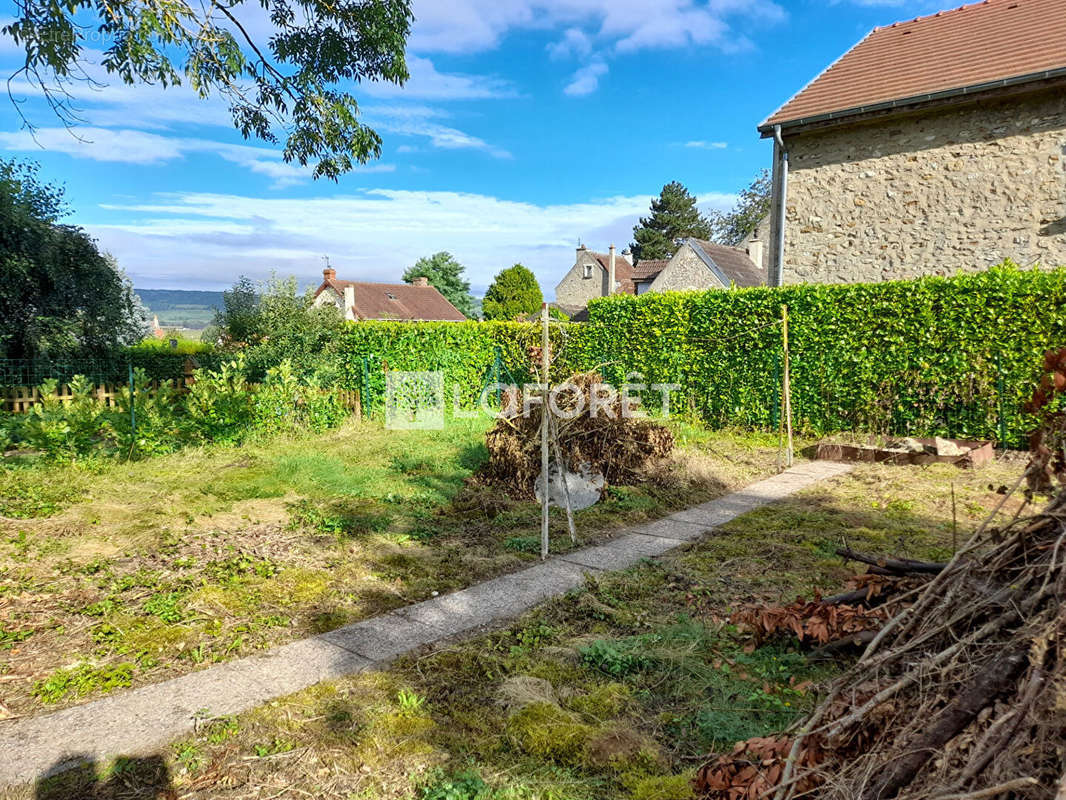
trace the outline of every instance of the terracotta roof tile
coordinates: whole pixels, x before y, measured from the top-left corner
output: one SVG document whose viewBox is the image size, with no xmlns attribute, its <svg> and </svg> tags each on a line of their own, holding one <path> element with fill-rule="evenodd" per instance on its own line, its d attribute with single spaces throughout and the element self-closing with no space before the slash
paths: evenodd
<svg viewBox="0 0 1066 800">
<path fill-rule="evenodd" d="M 639 261 L 633 269 L 633 280 L 642 281 L 653 280 L 665 267 L 669 259 L 661 259 L 659 260 L 647 260 Z"/>
<path fill-rule="evenodd" d="M 1062 0 L 985 0 L 951 10 L 875 29 L 780 108 L 759 127 L 765 131 L 769 126 L 888 102 L 916 98 L 933 93 L 964 88 L 1066 68 L 1066 2 Z"/>
<path fill-rule="evenodd" d="M 462 321 L 467 318 L 433 286 L 417 286 L 405 283 L 395 284 L 360 282 L 333 279 L 324 282 L 315 293 L 316 298 L 328 285 L 343 297 L 345 287 L 352 287 L 354 291 L 354 311 L 356 318 L 366 320 L 441 321 Z"/>
<path fill-rule="evenodd" d="M 632 278 L 633 266 L 624 256 L 616 252 L 615 261 L 615 268 L 616 280 L 622 281 Z M 590 253 L 599 263 L 605 271 L 609 270 L 609 254 L 592 252 Z"/>
<path fill-rule="evenodd" d="M 714 262 L 728 280 L 740 287 L 752 287 L 766 284 L 766 276 L 765 271 L 757 267 L 745 251 L 707 241 L 689 238 L 686 241 L 702 250 L 704 254 Z"/>
</svg>

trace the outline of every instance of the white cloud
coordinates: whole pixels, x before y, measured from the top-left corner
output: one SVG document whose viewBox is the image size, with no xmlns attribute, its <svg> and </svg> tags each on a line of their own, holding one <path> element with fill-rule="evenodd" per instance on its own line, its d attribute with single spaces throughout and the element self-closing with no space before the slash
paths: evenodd
<svg viewBox="0 0 1066 800">
<path fill-rule="evenodd" d="M 218 97 L 200 98 L 184 85 L 166 88 L 144 84 L 124 85 L 93 62 L 85 67 L 89 80 L 74 81 L 68 87 L 70 98 L 77 109 L 80 123 L 72 130 L 82 139 L 115 139 L 100 131 L 109 128 L 121 128 L 140 163 L 156 163 L 176 156 L 163 157 L 174 146 L 173 141 L 163 142 L 164 136 L 133 136 L 131 129 L 164 131 L 178 124 L 192 124 L 232 129 L 233 123 L 225 101 Z M 442 109 L 405 101 L 409 99 L 445 100 L 454 99 L 483 99 L 516 95 L 513 86 L 505 81 L 479 76 L 438 73 L 429 60 L 415 56 L 408 59 L 412 64 L 412 80 L 407 89 L 381 84 L 365 84 L 355 90 L 357 95 L 364 94 L 398 101 L 390 105 L 361 105 L 364 122 L 401 135 L 426 136 L 434 147 L 451 149 L 464 148 L 482 150 L 498 157 L 510 157 L 506 151 L 453 127 L 425 122 L 431 118 L 447 117 Z M 73 152 L 68 136 L 56 137 L 42 128 L 37 137 L 41 143 L 65 152 Z M 11 82 L 15 97 L 40 98 L 40 90 L 21 78 Z M 53 112 L 41 104 L 29 115 L 31 122 L 54 119 Z M 135 161 L 134 157 L 108 158 L 97 155 L 98 160 Z M 257 163 L 255 171 L 262 172 L 278 168 Z M 100 58 L 100 53 L 86 52 L 89 63 Z M 116 151 L 122 148 L 95 148 L 95 152 Z M 296 173 L 280 177 L 285 181 L 296 179 Z M 84 147 L 76 150 L 84 155 Z"/>
<path fill-rule="evenodd" d="M 105 71 L 98 63 L 103 54 L 98 51 L 85 50 L 81 66 L 85 72 L 82 79 L 72 80 L 64 86 L 71 105 L 80 121 L 89 126 L 115 126 L 154 129 L 164 129 L 180 122 L 217 127 L 232 127 L 233 123 L 226 101 L 217 96 L 201 98 L 185 84 L 165 88 L 157 85 L 138 84 L 127 85 Z M 8 85 L 15 99 L 40 98 L 42 94 L 40 88 L 29 83 L 24 76 L 18 76 Z M 50 119 L 53 112 L 42 105 L 38 112 L 31 108 L 31 112 Z M 32 122 L 39 121 L 29 114 Z"/>
<path fill-rule="evenodd" d="M 727 142 L 717 141 L 693 140 L 685 142 L 683 146 L 687 148 L 713 150 L 721 150 L 726 149 L 728 146 Z"/>
<path fill-rule="evenodd" d="M 640 214 L 646 214 L 651 196 L 619 196 L 570 204 L 540 205 L 469 193 L 375 189 L 350 195 L 314 198 L 287 198 L 195 193 L 160 196 L 157 203 L 102 206 L 123 221 L 87 226 L 116 257 L 139 286 L 227 286 L 241 273 L 263 279 L 274 269 L 311 284 L 318 279 L 321 255 L 328 254 L 342 277 L 395 282 L 404 268 L 428 253 L 448 249 L 465 265 L 475 290 L 483 291 L 497 271 L 518 261 L 533 269 L 548 295 L 572 264 L 578 239 L 599 250 L 611 243 L 625 245 Z M 728 208 L 736 200 L 733 194 L 707 193 L 697 195 L 701 208 Z"/>
<path fill-rule="evenodd" d="M 593 32 L 592 37 L 602 46 L 628 51 L 644 48 L 683 46 L 687 44 L 707 44 L 730 49 L 735 43 L 734 25 L 750 20 L 762 24 L 779 21 L 786 15 L 782 7 L 772 0 L 709 0 L 703 3 L 692 0 L 452 0 L 446 3 L 435 0 L 416 0 L 414 25 L 410 42 L 412 50 L 422 53 L 433 52 L 465 53 L 494 49 L 509 32 L 525 29 L 549 30 L 579 28 Z"/>
<path fill-rule="evenodd" d="M 512 158 L 511 152 L 491 144 L 478 137 L 436 120 L 449 117 L 446 113 L 432 107 L 405 105 L 373 106 L 364 109 L 368 123 L 380 130 L 402 136 L 425 137 L 433 148 L 450 150 L 467 149 L 483 151 L 497 158 Z"/>
<path fill-rule="evenodd" d="M 592 51 L 593 44 L 589 36 L 579 28 L 569 28 L 564 33 L 562 39 L 549 45 L 547 49 L 551 59 L 561 59 L 570 57 L 579 58 L 587 57 Z"/>
<path fill-rule="evenodd" d="M 155 165 L 177 160 L 194 153 L 208 153 L 272 179 L 276 188 L 310 179 L 312 170 L 283 161 L 281 152 L 272 149 L 220 142 L 196 138 L 166 136 L 137 130 L 82 127 L 72 130 L 55 126 L 34 131 L 0 132 L 0 147 L 13 151 L 31 152 L 42 149 L 103 162 Z M 372 172 L 393 171 L 396 167 L 386 164 L 374 164 L 364 167 L 357 167 L 355 171 Z"/>
<path fill-rule="evenodd" d="M 564 88 L 564 93 L 570 96 L 585 96 L 595 91 L 598 87 L 600 78 L 608 73 L 608 65 L 602 61 L 595 61 L 575 71 L 570 83 Z"/>
<path fill-rule="evenodd" d="M 438 72 L 431 59 L 409 54 L 407 60 L 410 77 L 404 86 L 382 82 L 367 82 L 361 85 L 359 92 L 376 97 L 404 98 L 430 100 L 455 100 L 488 99 L 517 96 L 517 92 L 510 82 L 490 76 Z"/>
</svg>

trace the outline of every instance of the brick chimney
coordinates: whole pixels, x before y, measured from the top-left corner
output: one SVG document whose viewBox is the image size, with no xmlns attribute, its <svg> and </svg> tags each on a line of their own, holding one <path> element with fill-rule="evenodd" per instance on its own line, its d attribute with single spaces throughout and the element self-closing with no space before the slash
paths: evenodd
<svg viewBox="0 0 1066 800">
<path fill-rule="evenodd" d="M 428 277 L 423 276 L 413 278 L 412 285 L 418 287 L 429 287 Z"/>
<path fill-rule="evenodd" d="M 610 244 L 609 249 L 608 285 L 606 295 L 610 295 L 615 292 L 616 282 L 616 257 L 614 244 Z"/>
<path fill-rule="evenodd" d="M 355 305 L 355 293 L 353 285 L 346 285 L 343 290 L 344 296 L 344 305 L 343 310 L 345 319 L 351 321 L 355 321 L 354 303 Z"/>
<path fill-rule="evenodd" d="M 324 280 L 328 282 L 335 280 L 336 276 L 336 272 L 334 268 L 326 267 L 323 271 Z"/>
</svg>

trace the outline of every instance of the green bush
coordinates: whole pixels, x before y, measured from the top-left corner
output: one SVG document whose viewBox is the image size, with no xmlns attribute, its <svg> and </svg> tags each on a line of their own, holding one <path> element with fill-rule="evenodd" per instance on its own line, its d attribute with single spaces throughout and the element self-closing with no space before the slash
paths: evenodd
<svg viewBox="0 0 1066 800">
<path fill-rule="evenodd" d="M 92 384 L 83 376 L 74 376 L 68 384 L 73 400 L 63 402 L 55 395 L 59 383 L 53 379 L 46 381 L 39 387 L 41 401 L 33 406 L 26 415 L 20 427 L 21 437 L 29 446 L 46 451 L 57 459 L 64 460 L 88 455 L 98 444 L 100 429 L 98 423 L 102 415 L 103 409 L 92 396 Z"/>
<path fill-rule="evenodd" d="M 216 442 L 233 442 L 240 439 L 255 419 L 255 396 L 245 378 L 243 357 L 239 356 L 233 360 L 224 362 L 217 371 L 199 371 L 186 397 L 186 408 L 192 430 L 204 440 Z"/>
<path fill-rule="evenodd" d="M 150 382 L 145 369 L 138 368 L 133 371 L 133 384 L 123 387 L 116 396 L 114 409 L 106 416 L 108 429 L 119 453 L 149 455 L 169 452 L 179 447 L 184 437 L 182 427 L 183 411 L 181 395 L 171 385 L 165 384 L 154 390 L 150 390 Z"/>
<path fill-rule="evenodd" d="M 57 383 L 51 379 L 40 386 L 41 400 L 25 414 L 0 416 L 0 451 L 20 441 L 52 460 L 68 460 L 97 453 L 121 455 L 128 458 L 169 452 L 188 444 L 240 442 L 253 435 L 303 429 L 323 430 L 338 424 L 349 414 L 334 392 L 324 389 L 314 377 L 300 382 L 288 360 L 269 370 L 263 385 L 253 385 L 246 380 L 244 357 L 222 363 L 218 370 L 198 370 L 187 394 L 166 383 L 154 389 L 145 370 L 133 369 L 133 382 L 116 393 L 114 406 L 108 409 L 92 396 L 92 384 L 82 376 L 75 376 L 69 383 L 73 399 L 63 403 L 55 394 Z"/>
</svg>

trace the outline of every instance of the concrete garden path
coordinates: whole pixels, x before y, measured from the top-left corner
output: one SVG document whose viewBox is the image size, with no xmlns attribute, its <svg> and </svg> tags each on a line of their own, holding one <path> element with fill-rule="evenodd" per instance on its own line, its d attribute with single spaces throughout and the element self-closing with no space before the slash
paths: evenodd
<svg viewBox="0 0 1066 800">
<path fill-rule="evenodd" d="M 531 567 L 448 594 L 258 654 L 42 716 L 0 722 L 0 787 L 25 783 L 86 758 L 102 763 L 117 756 L 147 754 L 192 731 L 198 718 L 236 714 L 317 683 L 381 666 L 405 653 L 459 634 L 471 633 L 519 615 L 541 602 L 582 586 L 585 573 L 622 569 L 697 539 L 708 530 L 815 483 L 851 470 L 851 465 L 818 461 L 802 464 L 736 492 L 650 523 L 625 529 L 609 542 L 560 555 Z"/>
</svg>

